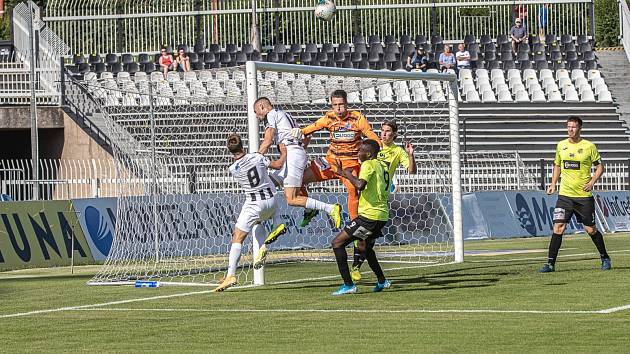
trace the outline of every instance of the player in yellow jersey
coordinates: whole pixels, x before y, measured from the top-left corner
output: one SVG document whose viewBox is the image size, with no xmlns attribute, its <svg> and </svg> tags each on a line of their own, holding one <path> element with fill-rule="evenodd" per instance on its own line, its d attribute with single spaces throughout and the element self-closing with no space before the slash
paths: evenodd
<svg viewBox="0 0 630 354">
<path fill-rule="evenodd" d="M 337 161 L 333 164 L 334 172 L 338 175 L 346 179 L 359 191 L 358 216 L 338 234 L 331 243 L 339 270 L 344 282 L 332 295 L 351 294 L 357 292 L 357 288 L 352 280 L 348 265 L 348 257 L 345 247 L 353 241 L 358 240 L 360 250 L 364 253 L 369 265 L 377 277 L 378 281 L 373 291 L 378 293 L 392 284 L 386 279 L 373 249 L 376 239 L 383 236 L 381 230 L 387 222 L 389 217 L 389 210 L 388 203 L 390 179 L 386 164 L 377 159 L 380 146 L 376 140 L 367 139 L 361 143 L 358 154 L 358 158 L 361 163 L 361 168 L 358 177 L 353 175 L 351 168 L 344 169 L 341 161 Z"/>
<path fill-rule="evenodd" d="M 395 172 L 399 165 L 407 169 L 408 173 L 412 174 L 416 174 L 416 165 L 414 157 L 414 146 L 410 143 L 406 141 L 406 149 L 404 149 L 394 143 L 397 136 L 398 127 L 395 121 L 387 121 L 382 124 L 380 138 L 383 146 L 378 154 L 378 160 L 383 162 L 387 165 L 390 178 L 390 192 L 393 191 L 393 181 Z M 365 260 L 355 242 L 353 263 L 351 271 L 352 280 L 356 282 L 361 279 L 360 268 Z"/>
<path fill-rule="evenodd" d="M 551 184 L 547 190 L 547 194 L 554 194 L 559 176 L 561 178 L 559 195 L 553 214 L 554 225 L 549 248 L 548 261 L 539 272 L 546 273 L 555 271 L 555 263 L 562 241 L 562 237 L 567 223 L 571 220 L 572 214 L 576 215 L 577 221 L 582 223 L 586 232 L 588 233 L 599 252 L 601 260 L 601 270 L 611 270 L 611 260 L 607 253 L 602 234 L 597 229 L 595 223 L 595 205 L 592 190 L 594 185 L 604 172 L 604 167 L 597 149 L 593 143 L 581 137 L 582 121 L 579 117 L 572 116 L 567 119 L 567 127 L 568 139 L 560 141 L 557 145 Z M 595 172 L 591 177 L 591 166 L 596 166 Z"/>
</svg>

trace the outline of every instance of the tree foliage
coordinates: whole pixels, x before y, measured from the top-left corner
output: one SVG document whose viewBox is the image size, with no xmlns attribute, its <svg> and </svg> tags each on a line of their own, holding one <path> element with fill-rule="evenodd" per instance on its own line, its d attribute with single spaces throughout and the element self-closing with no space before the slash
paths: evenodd
<svg viewBox="0 0 630 354">
<path fill-rule="evenodd" d="M 618 39 L 619 33 L 619 6 L 617 0 L 595 0 L 596 38 L 597 45 L 601 47 L 612 46 L 616 46 L 620 43 Z"/>
</svg>

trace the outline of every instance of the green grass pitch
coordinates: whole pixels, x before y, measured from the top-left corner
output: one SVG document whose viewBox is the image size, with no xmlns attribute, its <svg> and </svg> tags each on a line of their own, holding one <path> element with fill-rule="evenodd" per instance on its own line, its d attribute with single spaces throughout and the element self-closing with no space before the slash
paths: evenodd
<svg viewBox="0 0 630 354">
<path fill-rule="evenodd" d="M 166 352 L 232 353 L 237 352 L 275 353 L 343 353 L 380 352 L 413 353 L 425 352 L 506 353 L 518 352 L 537 353 L 564 352 L 569 353 L 630 352 L 630 234 L 616 234 L 605 237 L 613 262 L 613 269 L 606 272 L 599 270 L 600 262 L 594 246 L 586 236 L 565 236 L 555 274 L 541 274 L 537 272 L 545 260 L 549 238 L 537 238 L 465 242 L 467 253 L 465 263 L 431 267 L 388 270 L 392 264 L 383 265 L 394 287 L 380 293 L 370 293 L 375 280 L 366 264 L 358 294 L 338 297 L 329 295 L 341 282 L 334 263 L 282 265 L 268 268 L 268 283 L 276 282 L 288 276 L 320 278 L 302 282 L 236 289 L 221 293 L 211 293 L 204 287 L 163 287 L 155 289 L 124 287 L 85 286 L 98 267 L 78 267 L 72 276 L 67 268 L 37 269 L 0 273 L 0 352 L 87 352 L 91 353 Z"/>
</svg>

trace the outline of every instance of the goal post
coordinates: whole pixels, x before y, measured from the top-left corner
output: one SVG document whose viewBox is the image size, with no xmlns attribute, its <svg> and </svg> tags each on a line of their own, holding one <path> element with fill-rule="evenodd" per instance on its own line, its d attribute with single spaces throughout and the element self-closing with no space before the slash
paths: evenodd
<svg viewBox="0 0 630 354">
<path fill-rule="evenodd" d="M 462 202 L 461 173 L 459 131 L 458 96 L 457 78 L 455 74 L 445 73 L 430 73 L 415 71 L 397 71 L 323 67 L 265 62 L 258 62 L 248 61 L 246 65 L 246 75 L 248 120 L 249 152 L 256 152 L 259 146 L 260 124 L 253 108 L 255 102 L 259 96 L 259 88 L 258 81 L 261 77 L 260 73 L 268 71 L 280 73 L 331 76 L 390 80 L 395 81 L 405 80 L 417 81 L 435 81 L 443 83 L 448 92 L 448 127 L 451 186 L 452 212 L 452 229 L 454 248 L 454 263 L 460 263 L 464 261 Z M 254 272 L 254 284 L 264 284 L 264 268 Z M 253 245 L 254 258 L 257 254 L 256 238 L 253 238 L 254 246 Z"/>
<path fill-rule="evenodd" d="M 112 243 L 103 266 L 89 283 L 96 285 L 132 284 L 137 281 L 159 282 L 164 285 L 193 285 L 210 286 L 219 284 L 227 268 L 233 228 L 245 199 L 244 193 L 227 171 L 234 159 L 225 146 L 227 137 L 233 133 L 241 134 L 248 151 L 257 152 L 262 137 L 261 124 L 253 111 L 253 102 L 259 97 L 268 97 L 273 105 L 291 114 L 301 127 L 312 123 L 331 109 L 328 99 L 332 91 L 343 88 L 348 94 L 349 110 L 363 112 L 377 134 L 384 122 L 394 120 L 399 126 L 397 144 L 412 142 L 418 172 L 410 175 L 403 167 L 397 170 L 390 200 L 390 220 L 383 230 L 384 237 L 378 239 L 376 250 L 381 263 L 391 266 L 429 266 L 463 261 L 458 103 L 456 76 L 452 74 L 365 70 L 255 62 L 249 62 L 244 66 L 183 73 L 171 72 L 165 77 L 159 72 L 148 75 L 86 75 L 83 81 L 77 83 L 98 112 L 93 118 L 102 120 L 101 126 L 111 139 L 118 174 L 116 211 L 111 219 L 116 225 Z M 325 215 L 316 216 L 306 228 L 299 227 L 303 209 L 288 206 L 282 191 L 278 192 L 279 210 L 289 232 L 271 245 L 266 266 L 259 270 L 252 269 L 261 238 L 269 231 L 269 221 L 256 227 L 244 243 L 237 275 L 239 286 L 306 279 L 308 274 L 299 266 L 304 262 L 315 262 L 314 268 L 330 271 L 322 262 L 335 262 L 329 244 L 338 232 L 332 229 Z M 326 203 L 340 203 L 344 212 L 344 222 L 349 221 L 346 189 L 337 179 L 308 185 L 311 196 Z M 310 160 L 323 157 L 328 149 L 328 136 L 322 132 L 314 133 L 307 150 Z M 107 238 L 107 221 L 102 214 L 96 224 L 99 238 Z M 270 158 L 277 156 L 276 148 L 271 148 Z"/>
</svg>

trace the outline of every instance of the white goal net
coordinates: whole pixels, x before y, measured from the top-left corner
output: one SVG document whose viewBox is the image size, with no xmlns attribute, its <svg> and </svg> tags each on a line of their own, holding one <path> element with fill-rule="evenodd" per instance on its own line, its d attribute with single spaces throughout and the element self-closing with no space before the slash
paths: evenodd
<svg viewBox="0 0 630 354">
<path fill-rule="evenodd" d="M 434 265 L 463 260 L 457 100 L 452 94 L 452 75 L 329 68 L 267 63 L 248 63 L 247 69 L 242 67 L 186 73 L 171 73 L 165 78 L 159 74 L 98 78 L 88 75 L 82 83 L 103 115 L 104 128 L 112 138 L 120 181 L 114 242 L 104 266 L 90 284 L 129 284 L 139 280 L 155 280 L 165 284 L 217 284 L 227 268 L 232 231 L 245 197 L 227 170 L 232 158 L 225 146 L 227 137 L 233 133 L 239 133 L 250 151 L 256 151 L 263 134 L 262 127 L 250 109 L 256 97 L 267 96 L 275 106 L 288 112 L 303 126 L 310 124 L 330 109 L 328 97 L 333 90 L 342 89 L 348 93 L 349 109 L 363 112 L 377 134 L 385 121 L 393 120 L 400 126 L 396 143 L 412 142 L 419 172 L 411 175 L 403 168 L 397 169 L 394 192 L 390 196 L 390 220 L 377 244 L 377 254 L 382 262 L 402 264 Z M 339 231 L 332 230 L 325 215 L 318 216 L 305 228 L 299 227 L 303 209 L 288 207 L 280 189 L 280 211 L 289 232 L 273 244 L 264 272 L 275 279 L 289 280 L 304 273 L 287 270 L 286 265 L 299 267 L 300 262 L 333 260 L 330 242 Z M 348 222 L 347 192 L 341 183 L 334 180 L 309 185 L 310 196 L 326 202 L 341 204 Z M 243 254 L 237 274 L 240 285 L 262 283 L 263 272 L 251 269 L 256 249 L 251 235 L 243 245 Z M 325 155 L 328 145 L 327 133 L 316 133 L 307 150 L 310 159 Z M 265 224 L 252 232 L 266 233 L 270 226 Z M 269 157 L 274 158 L 277 152 L 272 149 Z"/>
</svg>

